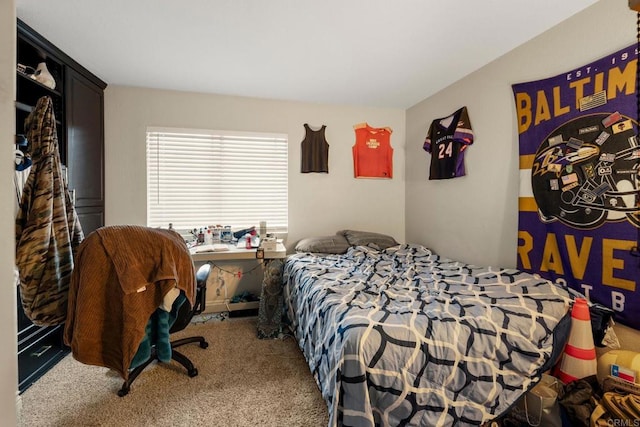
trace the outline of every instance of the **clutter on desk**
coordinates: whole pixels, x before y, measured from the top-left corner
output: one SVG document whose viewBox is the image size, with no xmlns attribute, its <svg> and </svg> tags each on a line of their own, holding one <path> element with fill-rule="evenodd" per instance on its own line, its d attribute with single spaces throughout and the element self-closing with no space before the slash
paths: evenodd
<svg viewBox="0 0 640 427">
<path fill-rule="evenodd" d="M 220 231 L 220 237 L 222 242 L 228 243 L 232 241 L 232 237 L 231 226 L 224 226 Z"/>
<path fill-rule="evenodd" d="M 260 221 L 259 226 L 259 236 L 262 238 L 266 237 L 267 233 L 267 225 L 266 221 Z"/>
<path fill-rule="evenodd" d="M 277 240 L 275 236 L 271 234 L 267 234 L 262 240 L 262 242 L 261 247 L 266 251 L 276 251 L 277 249 Z"/>
<path fill-rule="evenodd" d="M 242 248 L 249 249 L 258 248 L 260 245 L 260 238 L 255 230 L 245 233 L 245 235 L 239 239 L 238 238 L 237 248 L 242 249 Z"/>
<path fill-rule="evenodd" d="M 238 239 L 244 238 L 247 233 L 254 235 L 256 234 L 256 230 L 254 226 L 248 228 L 242 229 L 233 233 L 233 238 Z"/>
<path fill-rule="evenodd" d="M 267 236 L 266 229 L 266 222 L 261 220 L 260 225 L 261 234 L 259 234 L 255 226 L 244 228 L 233 232 L 231 226 L 213 225 L 198 227 L 187 230 L 187 234 L 191 236 L 192 240 L 188 238 L 185 239 L 189 247 L 205 245 L 211 246 L 214 245 L 225 245 L 234 244 L 241 249 L 253 249 L 261 246 L 261 236 Z M 169 222 L 169 229 L 174 229 L 173 224 Z M 265 248 L 267 250 L 275 250 L 275 243 L 272 249 Z M 272 236 L 272 240 L 275 242 L 275 237 Z"/>
<path fill-rule="evenodd" d="M 198 245 L 197 250 L 196 248 L 195 253 L 201 253 L 220 252 L 229 251 L 229 245 L 220 243 L 215 243 L 213 244 L 208 244 Z"/>
<path fill-rule="evenodd" d="M 209 245 L 223 243 L 232 243 L 232 237 L 231 226 L 211 225 L 198 228 L 194 228 L 189 231 L 197 244 L 207 244 Z"/>
</svg>

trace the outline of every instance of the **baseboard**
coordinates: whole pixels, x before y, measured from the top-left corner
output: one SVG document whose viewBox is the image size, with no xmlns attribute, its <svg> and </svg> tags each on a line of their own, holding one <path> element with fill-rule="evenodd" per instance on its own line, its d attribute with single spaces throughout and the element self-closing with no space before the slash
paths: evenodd
<svg viewBox="0 0 640 427">
<path fill-rule="evenodd" d="M 17 425 L 22 425 L 22 418 L 21 414 L 22 410 L 22 398 L 18 391 L 17 393 L 16 391 L 16 413 Z"/>
</svg>

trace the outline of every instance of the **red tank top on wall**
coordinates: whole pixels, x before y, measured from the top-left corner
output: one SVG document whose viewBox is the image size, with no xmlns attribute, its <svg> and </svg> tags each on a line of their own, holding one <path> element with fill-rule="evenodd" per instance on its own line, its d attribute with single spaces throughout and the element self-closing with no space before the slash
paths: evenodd
<svg viewBox="0 0 640 427">
<path fill-rule="evenodd" d="M 390 144 L 390 138 L 392 131 L 389 127 L 381 128 L 374 128 L 365 123 L 354 125 L 356 140 L 352 148 L 354 165 L 354 176 L 365 178 L 392 178 L 393 160 L 393 149 Z"/>
</svg>

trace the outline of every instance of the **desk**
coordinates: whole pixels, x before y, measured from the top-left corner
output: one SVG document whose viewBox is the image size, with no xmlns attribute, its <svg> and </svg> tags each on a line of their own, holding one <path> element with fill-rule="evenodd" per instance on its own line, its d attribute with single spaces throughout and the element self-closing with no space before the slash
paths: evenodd
<svg viewBox="0 0 640 427">
<path fill-rule="evenodd" d="M 239 260 L 245 260 L 256 259 L 256 255 L 257 249 L 249 249 L 239 248 L 233 244 L 223 245 L 226 246 L 226 250 L 213 250 L 221 245 L 201 245 L 190 248 L 191 256 L 194 262 L 210 261 Z M 286 257 L 286 247 L 279 241 L 275 251 L 264 251 L 264 259 L 266 260 L 277 259 Z"/>
<path fill-rule="evenodd" d="M 225 307 L 220 311 L 234 311 L 252 309 L 258 309 L 258 338 L 277 338 L 281 331 L 282 307 L 283 302 L 282 295 L 282 276 L 283 262 L 286 255 L 286 249 L 282 242 L 278 242 L 275 251 L 264 251 L 264 259 L 256 259 L 257 249 L 251 249 L 239 248 L 231 243 L 223 250 L 213 250 L 220 245 L 201 245 L 190 248 L 191 256 L 194 262 L 203 263 L 213 261 L 233 261 L 238 260 L 242 261 L 257 260 L 262 262 L 263 276 L 262 280 L 260 300 L 256 301 L 233 303 L 225 299 L 223 304 L 216 302 L 212 304 Z M 212 305 L 208 301 L 206 305 Z"/>
</svg>

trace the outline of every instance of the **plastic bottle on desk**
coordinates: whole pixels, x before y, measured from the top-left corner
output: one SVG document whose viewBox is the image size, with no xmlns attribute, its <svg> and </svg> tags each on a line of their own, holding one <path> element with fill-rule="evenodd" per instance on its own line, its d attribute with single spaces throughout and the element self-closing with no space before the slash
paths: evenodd
<svg viewBox="0 0 640 427">
<path fill-rule="evenodd" d="M 231 242 L 232 239 L 232 235 L 231 226 L 224 226 L 223 230 L 221 232 L 222 241 L 225 243 L 227 243 Z"/>
<path fill-rule="evenodd" d="M 251 236 L 252 235 L 248 233 L 246 234 L 245 235 L 246 242 L 245 247 L 247 249 L 252 249 Z"/>
<path fill-rule="evenodd" d="M 222 231 L 221 227 L 215 226 L 212 232 L 213 238 L 213 243 L 219 243 L 222 241 L 221 236 L 221 231 Z"/>
</svg>

